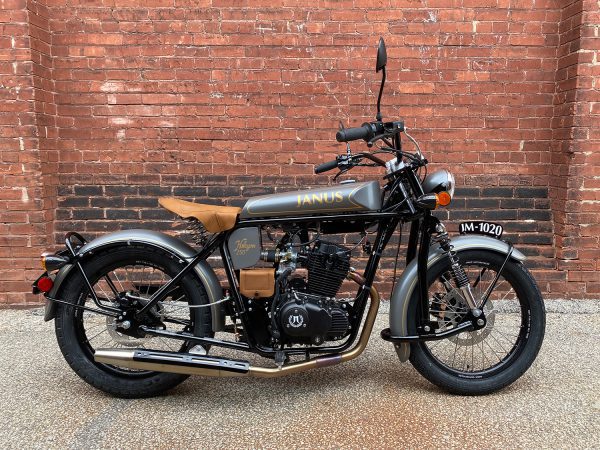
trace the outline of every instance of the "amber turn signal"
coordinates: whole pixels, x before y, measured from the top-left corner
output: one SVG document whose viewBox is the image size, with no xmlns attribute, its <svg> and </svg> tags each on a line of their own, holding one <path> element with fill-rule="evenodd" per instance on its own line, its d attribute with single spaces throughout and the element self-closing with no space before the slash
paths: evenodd
<svg viewBox="0 0 600 450">
<path fill-rule="evenodd" d="M 437 194 L 437 203 L 441 206 L 446 206 L 450 204 L 452 199 L 450 194 L 445 191 L 443 191 Z"/>
<path fill-rule="evenodd" d="M 41 255 L 41 264 L 44 270 L 48 272 L 51 272 L 59 269 L 68 263 L 69 263 L 69 258 L 47 252 Z"/>
</svg>

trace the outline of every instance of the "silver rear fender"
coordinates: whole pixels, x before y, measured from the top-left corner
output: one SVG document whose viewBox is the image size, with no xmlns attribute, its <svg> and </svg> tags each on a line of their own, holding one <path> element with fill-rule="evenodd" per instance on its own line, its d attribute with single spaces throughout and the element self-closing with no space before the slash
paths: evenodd
<svg viewBox="0 0 600 450">
<path fill-rule="evenodd" d="M 78 251 L 78 255 L 83 258 L 93 256 L 94 252 L 117 245 L 128 244 L 126 245 L 141 244 L 152 246 L 168 252 L 184 261 L 189 261 L 197 252 L 186 243 L 172 236 L 149 230 L 135 229 L 133 230 L 124 230 L 104 235 L 87 243 Z M 193 272 L 198 278 L 205 289 L 210 303 L 214 303 L 222 299 L 223 293 L 221 286 L 213 270 L 206 261 L 201 261 L 194 268 Z M 48 296 L 55 298 L 60 292 L 60 286 L 76 266 L 69 264 L 60 269 L 54 281 L 54 285 Z M 214 332 L 223 331 L 225 319 L 221 304 L 211 305 L 212 328 Z M 56 303 L 47 301 L 44 320 L 49 321 L 55 317 Z"/>
<path fill-rule="evenodd" d="M 408 336 L 408 310 L 411 297 L 418 284 L 417 259 L 416 257 L 406 268 L 398 280 L 390 299 L 390 311 L 389 318 L 391 335 L 396 336 Z M 475 235 L 466 235 L 452 239 L 451 243 L 455 251 L 476 250 L 488 250 L 507 255 L 510 247 L 507 243 L 490 237 Z M 437 245 L 433 245 L 430 251 L 427 264 L 428 269 L 446 255 Z M 401 362 L 407 361 L 410 355 L 410 344 L 404 343 L 394 345 Z M 510 258 L 521 262 L 525 260 L 526 255 L 514 248 Z"/>
</svg>

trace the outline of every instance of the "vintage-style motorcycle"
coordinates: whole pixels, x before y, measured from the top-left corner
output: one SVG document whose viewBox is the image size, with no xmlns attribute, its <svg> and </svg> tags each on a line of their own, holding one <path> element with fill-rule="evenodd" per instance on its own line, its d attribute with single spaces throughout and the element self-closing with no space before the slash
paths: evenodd
<svg viewBox="0 0 600 450">
<path fill-rule="evenodd" d="M 346 362 L 358 357 L 367 345 L 381 300 L 373 283 L 380 259 L 394 231 L 411 222 L 405 269 L 395 284 L 390 300 L 389 325 L 380 336 L 393 344 L 401 362 L 409 360 L 425 378 L 452 393 L 472 395 L 492 393 L 514 382 L 529 368 L 541 347 L 545 326 L 545 310 L 541 293 L 524 263 L 525 255 L 501 239 L 502 226 L 490 222 L 460 223 L 461 236 L 451 239 L 442 223 L 431 212 L 451 204 L 456 182 L 450 172 L 442 170 L 420 177 L 427 163 L 414 139 L 407 134 L 402 121 L 383 122 L 380 108 L 387 60 L 385 45 L 380 39 L 375 72 L 382 72 L 375 120 L 355 128 L 340 128 L 335 138 L 340 142 L 363 140 L 371 151 L 352 154 L 348 143 L 346 153 L 315 168 L 316 174 L 336 169 L 342 174 L 357 166 L 380 166 L 385 170 L 384 183 L 345 181 L 333 186 L 250 198 L 243 208 L 199 204 L 172 198 L 159 198 L 161 206 L 188 221 L 197 250 L 171 235 L 145 230 L 127 230 L 105 235 L 89 242 L 75 232 L 67 233 L 64 250 L 41 255 L 45 272 L 33 285 L 34 292 L 46 295 L 45 321 L 54 319 L 58 343 L 67 362 L 80 377 L 97 388 L 120 397 L 145 397 L 159 394 L 183 382 L 188 375 L 276 377 Z M 269 367 L 251 365 L 247 360 L 215 355 L 216 347 L 254 353 L 273 361 Z M 219 249 L 229 287 L 224 291 L 206 258 Z M 362 251 L 369 259 L 360 275 L 351 265 L 352 254 Z M 341 298 L 339 293 L 345 278 L 357 284 L 355 298 Z M 402 132 L 415 146 L 415 154 L 402 150 Z M 349 235 L 358 236 L 348 246 L 342 238 Z"/>
</svg>

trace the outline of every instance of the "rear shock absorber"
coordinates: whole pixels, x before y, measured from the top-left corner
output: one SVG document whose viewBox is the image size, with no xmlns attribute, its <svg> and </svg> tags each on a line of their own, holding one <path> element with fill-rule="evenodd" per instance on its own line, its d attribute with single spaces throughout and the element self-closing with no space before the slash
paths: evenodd
<svg viewBox="0 0 600 450">
<path fill-rule="evenodd" d="M 445 252 L 451 266 L 452 276 L 457 286 L 461 291 L 474 317 L 481 315 L 481 310 L 478 309 L 477 303 L 472 292 L 468 277 L 458 258 L 455 250 L 454 250 L 445 227 L 442 223 L 436 223 L 436 229 L 437 235 L 436 240 L 439 244 L 441 249 Z"/>
</svg>

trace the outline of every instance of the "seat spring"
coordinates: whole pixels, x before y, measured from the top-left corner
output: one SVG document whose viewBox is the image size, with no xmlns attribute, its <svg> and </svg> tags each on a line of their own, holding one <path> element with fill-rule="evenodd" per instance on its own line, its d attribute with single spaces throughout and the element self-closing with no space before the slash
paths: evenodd
<svg viewBox="0 0 600 450">
<path fill-rule="evenodd" d="M 204 246 L 208 239 L 208 232 L 200 221 L 195 218 L 185 218 L 187 232 L 189 233 L 192 240 L 197 246 L 202 247 Z"/>
</svg>

